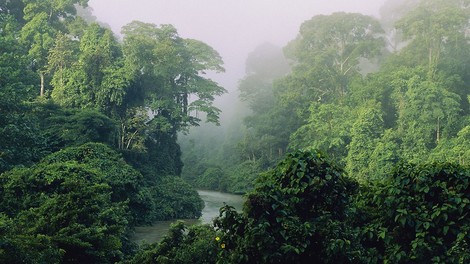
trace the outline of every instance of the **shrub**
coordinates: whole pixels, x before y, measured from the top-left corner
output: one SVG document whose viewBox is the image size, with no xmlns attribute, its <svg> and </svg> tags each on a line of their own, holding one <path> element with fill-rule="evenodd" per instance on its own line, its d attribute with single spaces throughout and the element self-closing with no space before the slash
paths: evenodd
<svg viewBox="0 0 470 264">
<path fill-rule="evenodd" d="M 402 164 L 396 168 L 390 178 L 383 183 L 371 189 L 359 198 L 368 203 L 361 202 L 360 209 L 367 217 L 363 220 L 365 224 L 363 228 L 363 244 L 367 247 L 372 248 L 376 251 L 378 259 L 393 263 L 406 263 L 412 261 L 418 263 L 465 263 L 470 261 L 470 219 L 467 215 L 470 211 L 470 169 L 452 164 L 426 164 L 422 165 Z"/>
<path fill-rule="evenodd" d="M 260 178 L 254 191 L 248 195 L 243 214 L 238 214 L 230 207 L 221 208 L 221 217 L 214 222 L 223 234 L 222 238 L 225 244 L 225 249 L 220 252 L 219 259 L 220 263 L 348 263 L 357 262 L 359 253 L 355 246 L 353 232 L 345 223 L 349 215 L 348 207 L 353 193 L 357 188 L 357 183 L 343 175 L 343 171 L 334 165 L 320 153 L 309 151 L 298 151 L 289 155 L 272 170 L 266 173 Z"/>
</svg>

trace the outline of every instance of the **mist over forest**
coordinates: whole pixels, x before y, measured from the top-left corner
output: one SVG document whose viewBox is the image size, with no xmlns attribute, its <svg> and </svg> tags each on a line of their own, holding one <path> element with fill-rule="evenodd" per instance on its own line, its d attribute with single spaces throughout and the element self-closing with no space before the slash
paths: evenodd
<svg viewBox="0 0 470 264">
<path fill-rule="evenodd" d="M 145 0 L 0 0 L 0 263 L 364 263 L 470 263 L 470 0 L 431 0 L 231 1 L 209 0 L 188 1 Z M 146 234 L 156 238 L 145 244 L 136 239 L 137 231 L 163 223 L 169 223 L 167 229 Z M 222 208 L 200 193 L 244 199 L 243 209 L 221 200 Z M 203 209 L 209 207 L 219 214 L 207 224 Z"/>
</svg>

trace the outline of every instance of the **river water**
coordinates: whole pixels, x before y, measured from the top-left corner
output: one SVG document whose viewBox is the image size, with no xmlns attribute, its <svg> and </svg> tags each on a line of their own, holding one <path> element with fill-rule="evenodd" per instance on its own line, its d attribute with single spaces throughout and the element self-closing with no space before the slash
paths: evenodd
<svg viewBox="0 0 470 264">
<path fill-rule="evenodd" d="M 240 211 L 242 207 L 244 200 L 243 196 L 239 195 L 224 193 L 213 191 L 197 190 L 200 196 L 206 205 L 202 211 L 202 216 L 198 219 L 179 219 L 184 221 L 188 224 L 211 224 L 213 219 L 219 215 L 219 209 L 226 204 L 234 207 Z M 171 220 L 169 221 L 158 221 L 150 226 L 146 226 L 136 227 L 134 236 L 132 240 L 140 244 L 144 242 L 151 243 L 161 240 L 168 230 L 171 224 L 178 220 Z"/>
</svg>

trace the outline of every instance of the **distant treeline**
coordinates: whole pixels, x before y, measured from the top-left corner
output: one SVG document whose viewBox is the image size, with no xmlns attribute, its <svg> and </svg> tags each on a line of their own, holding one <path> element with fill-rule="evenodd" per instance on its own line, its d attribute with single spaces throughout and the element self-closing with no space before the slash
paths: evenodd
<svg viewBox="0 0 470 264">
<path fill-rule="evenodd" d="M 208 129 L 202 133 L 191 135 L 181 141 L 184 162 L 193 165 L 184 168 L 183 177 L 201 188 L 209 188 L 243 193 L 253 188 L 253 182 L 259 173 L 271 167 L 288 152 L 305 148 L 319 149 L 344 168 L 350 176 L 363 183 L 384 179 L 398 161 L 418 163 L 437 161 L 466 165 L 470 164 L 470 45 L 469 39 L 470 13 L 468 1 L 410 0 L 406 1 L 387 1 L 381 10 L 381 19 L 355 13 L 336 13 L 316 16 L 301 25 L 298 36 L 282 50 L 267 44 L 260 46 L 249 55 L 246 66 L 247 75 L 240 82 L 239 87 L 241 103 L 238 107 L 239 112 L 246 113 L 242 123 L 237 121 L 212 135 Z"/>
</svg>

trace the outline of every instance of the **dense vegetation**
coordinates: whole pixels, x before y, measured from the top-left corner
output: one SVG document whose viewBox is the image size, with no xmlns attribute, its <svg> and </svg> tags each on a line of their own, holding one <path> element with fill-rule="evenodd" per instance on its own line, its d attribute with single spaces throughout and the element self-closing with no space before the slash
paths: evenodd
<svg viewBox="0 0 470 264">
<path fill-rule="evenodd" d="M 271 45 L 261 45 L 249 55 L 246 64 L 246 76 L 239 83 L 240 99 L 244 102 L 236 109 L 246 116 L 241 124 L 230 124 L 227 134 L 220 130 L 213 134 L 206 130 L 181 139 L 184 161 L 195 165 L 184 169 L 183 177 L 198 186 L 238 192 L 250 191 L 257 174 L 273 166 L 288 152 L 301 148 L 315 148 L 327 153 L 351 176 L 362 182 L 383 178 L 399 160 L 404 160 L 416 163 L 446 161 L 464 165 L 470 163 L 470 141 L 469 137 L 470 103 L 469 91 L 470 83 L 470 45 L 468 41 L 469 17 L 468 1 L 414 0 L 385 2 L 379 19 L 360 14 L 338 13 L 316 16 L 301 25 L 298 36 L 282 50 Z M 219 186 L 208 175 L 219 169 Z"/>
<path fill-rule="evenodd" d="M 0 1 L 0 263 L 418 263 L 470 263 L 470 94 L 470 46 L 469 42 L 470 2 L 465 0 L 427 0 L 389 1 L 383 6 L 381 20 L 361 14 L 341 13 L 315 16 L 301 25 L 299 35 L 282 50 L 266 43 L 248 56 L 246 77 L 239 84 L 242 112 L 246 113 L 241 130 L 233 123 L 233 134 L 210 137 L 210 133 L 181 140 L 183 155 L 178 142 L 180 134 L 199 124 L 203 115 L 207 121 L 217 124 L 220 111 L 211 102 L 226 90 L 204 75 L 206 71 L 223 72 L 221 56 L 201 41 L 181 38 L 171 25 L 158 26 L 135 21 L 122 28 L 122 42 L 108 29 L 92 21 L 93 17 L 85 7 L 88 0 Z M 164 219 L 199 217 L 203 204 L 192 186 L 249 194 L 242 213 L 226 205 L 213 225 L 189 226 L 177 223 L 161 242 L 137 248 L 129 239 L 134 226 Z"/>
<path fill-rule="evenodd" d="M 0 1 L 0 259 L 1 263 L 115 263 L 123 260 L 137 249 L 130 239 L 133 227 L 159 220 L 179 218 L 199 218 L 204 203 L 193 188 L 180 177 L 182 167 L 180 147 L 177 143 L 177 134 L 191 126 L 198 125 L 204 115 L 209 122 L 217 123 L 220 110 L 211 105 L 215 97 L 226 91 L 204 75 L 208 71 L 223 72 L 221 56 L 204 42 L 182 38 L 171 25 L 158 26 L 134 21 L 123 28 L 121 41 L 108 29 L 92 21 L 93 17 L 86 7 L 88 0 Z"/>
<path fill-rule="evenodd" d="M 421 165 L 405 163 L 399 165 L 381 181 L 368 185 L 363 185 L 348 175 L 331 160 L 317 151 L 297 151 L 289 154 L 272 169 L 262 175 L 258 180 L 255 189 L 249 193 L 242 214 L 227 206 L 220 208 L 220 217 L 214 221 L 215 229 L 209 226 L 187 227 L 180 223 L 174 226 L 160 244 L 149 245 L 129 263 L 419 263 L 468 263 L 470 259 L 470 220 L 468 216 L 470 209 L 470 168 L 450 163 L 426 163 Z"/>
<path fill-rule="evenodd" d="M 207 131 L 182 139 L 183 159 L 196 165 L 183 170 L 183 176 L 198 186 L 248 194 L 244 210 L 241 214 L 228 207 L 221 208 L 221 217 L 214 222 L 217 231 L 210 231 L 217 240 L 218 252 L 210 261 L 214 263 L 466 263 L 470 261 L 469 205 L 470 199 L 470 133 L 470 62 L 469 28 L 470 8 L 468 1 L 415 0 L 411 1 L 389 1 L 382 7 L 380 20 L 360 14 L 336 13 L 316 16 L 302 24 L 298 37 L 281 50 L 267 45 L 260 46 L 247 59 L 247 76 L 239 82 L 242 113 L 247 113 L 235 137 L 233 129 L 225 136 L 211 136 L 212 145 L 203 144 Z M 174 248 L 194 250 L 199 242 L 185 236 Z M 177 261 L 168 263 L 187 263 L 176 250 L 158 253 Z M 309 151 L 295 151 L 299 149 L 319 149 L 325 154 Z M 218 178 L 207 177 L 216 171 Z M 290 61 L 290 71 L 284 66 Z M 275 169 L 264 172 L 276 164 Z"/>
</svg>

